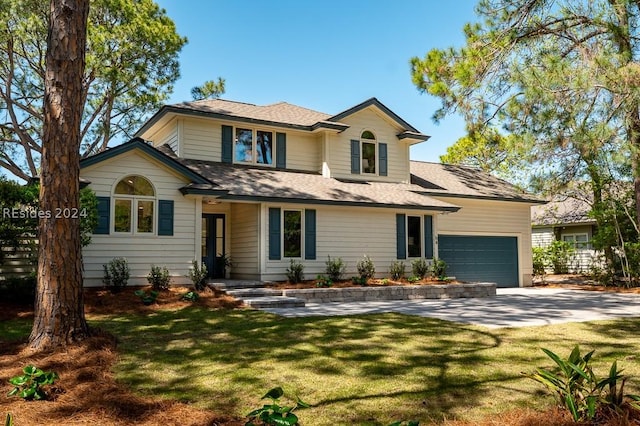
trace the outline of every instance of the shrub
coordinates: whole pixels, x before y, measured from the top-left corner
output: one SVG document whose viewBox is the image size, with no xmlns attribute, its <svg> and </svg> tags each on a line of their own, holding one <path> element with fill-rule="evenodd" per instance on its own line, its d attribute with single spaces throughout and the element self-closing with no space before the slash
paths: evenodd
<svg viewBox="0 0 640 426">
<path fill-rule="evenodd" d="M 326 267 L 325 272 L 328 276 L 331 281 L 337 281 L 341 280 L 344 274 L 346 268 L 342 259 L 340 258 L 336 258 L 332 259 L 329 255 L 328 259 L 325 263 Z"/>
<path fill-rule="evenodd" d="M 270 399 L 272 404 L 265 404 L 260 408 L 254 410 L 247 415 L 248 419 L 244 426 L 273 425 L 280 425 L 295 426 L 299 425 L 298 417 L 293 412 L 300 408 L 307 408 L 311 406 L 296 396 L 294 406 L 279 406 L 279 399 L 285 394 L 281 387 L 277 387 L 268 391 L 261 399 Z"/>
<path fill-rule="evenodd" d="M 304 265 L 300 262 L 298 262 L 291 258 L 290 262 L 290 266 L 287 268 L 286 273 L 287 278 L 290 283 L 298 283 L 304 281 Z"/>
<path fill-rule="evenodd" d="M 446 278 L 446 273 L 447 265 L 445 261 L 443 260 L 434 258 L 433 265 L 432 263 L 431 271 L 433 275 L 434 276 L 439 279 L 442 280 Z"/>
<path fill-rule="evenodd" d="M 429 275 L 430 271 L 430 264 L 426 260 L 421 258 L 422 259 L 417 259 L 413 261 L 411 265 L 412 269 L 412 274 L 417 277 L 423 279 Z"/>
<path fill-rule="evenodd" d="M 393 261 L 390 265 L 389 272 L 393 280 L 398 280 L 404 277 L 406 267 L 404 262 L 400 261 Z"/>
<path fill-rule="evenodd" d="M 4 300 L 19 304 L 33 304 L 35 299 L 36 285 L 36 277 L 35 272 L 26 277 L 16 277 L 8 278 L 4 280 L 0 280 L 0 300 Z"/>
<path fill-rule="evenodd" d="M 356 265 L 358 273 L 361 278 L 368 279 L 375 277 L 375 267 L 374 263 L 369 256 L 365 255 L 364 258 L 357 262 L 357 265 Z"/>
<path fill-rule="evenodd" d="M 147 277 L 147 281 L 151 284 L 153 289 L 157 291 L 161 291 L 168 290 L 171 280 L 170 274 L 166 266 L 161 267 L 157 266 L 151 265 L 151 270 Z"/>
<path fill-rule="evenodd" d="M 557 240 L 547 247 L 548 258 L 553 268 L 553 272 L 556 274 L 565 274 L 569 272 L 569 266 L 575 251 L 575 249 L 572 244 L 566 241 L 559 241 Z"/>
<path fill-rule="evenodd" d="M 206 279 L 208 272 L 206 265 L 203 263 L 199 264 L 196 260 L 192 260 L 192 268 L 188 271 L 188 276 L 192 282 L 196 291 L 201 291 L 205 289 L 206 285 Z"/>
<path fill-rule="evenodd" d="M 542 247 L 532 247 L 533 272 L 534 276 L 544 276 L 546 273 L 546 269 L 549 262 L 548 254 L 546 249 Z"/>
<path fill-rule="evenodd" d="M 46 398 L 47 394 L 43 387 L 48 385 L 52 385 L 58 378 L 58 375 L 54 372 L 46 372 L 32 365 L 29 365 L 23 368 L 23 375 L 13 377 L 8 381 L 15 386 L 13 390 L 9 392 L 7 396 L 14 396 L 16 395 L 26 400 L 41 400 Z"/>
<path fill-rule="evenodd" d="M 601 380 L 597 378 L 590 365 L 591 360 L 594 350 L 582 356 L 579 347 L 576 345 L 566 360 L 562 359 L 557 355 L 548 349 L 542 349 L 554 362 L 558 367 L 557 371 L 553 372 L 540 368 L 528 376 L 544 385 L 553 392 L 560 406 L 569 411 L 575 422 L 594 419 L 599 411 L 607 408 L 613 412 L 619 412 L 625 405 L 633 409 L 640 410 L 640 396 L 624 394 L 624 385 L 627 379 L 617 368 L 617 361 L 613 363 L 609 371 L 609 376 Z"/>
<path fill-rule="evenodd" d="M 120 291 L 125 287 L 130 276 L 130 270 L 126 258 L 119 257 L 112 259 L 108 264 L 103 265 L 104 275 L 103 282 L 114 294 Z"/>
</svg>

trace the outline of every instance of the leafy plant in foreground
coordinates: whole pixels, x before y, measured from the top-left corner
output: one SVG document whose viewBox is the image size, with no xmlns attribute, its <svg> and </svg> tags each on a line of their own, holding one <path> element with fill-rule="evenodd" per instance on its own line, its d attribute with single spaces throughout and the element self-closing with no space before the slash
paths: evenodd
<svg viewBox="0 0 640 426">
<path fill-rule="evenodd" d="M 200 296 L 197 292 L 194 291 L 190 291 L 186 293 L 180 299 L 184 301 L 195 302 L 199 300 Z"/>
<path fill-rule="evenodd" d="M 333 284 L 332 278 L 321 275 L 317 275 L 317 280 L 316 287 L 331 287 Z"/>
<path fill-rule="evenodd" d="M 143 290 L 138 290 L 133 293 L 141 299 L 144 305 L 149 305 L 153 304 L 156 300 L 159 294 L 159 292 L 154 290 L 147 292 Z"/>
<path fill-rule="evenodd" d="M 246 416 L 250 419 L 245 423 L 245 426 L 273 425 L 294 426 L 299 425 L 298 417 L 292 412 L 299 408 L 307 408 L 311 406 L 300 399 L 296 397 L 294 406 L 279 406 L 279 400 L 284 394 L 282 387 L 275 387 L 267 392 L 261 399 L 270 399 L 272 404 L 266 404 L 262 407 L 252 411 Z"/>
<path fill-rule="evenodd" d="M 613 363 L 606 378 L 599 380 L 591 368 L 590 363 L 594 350 L 582 356 L 577 344 L 566 360 L 563 359 L 548 349 L 542 349 L 555 363 L 559 367 L 556 372 L 538 368 L 535 373 L 529 375 L 529 377 L 543 384 L 553 392 L 560 406 L 568 410 L 574 421 L 593 420 L 600 409 L 607 408 L 615 412 L 619 412 L 626 406 L 632 409 L 640 410 L 640 396 L 624 394 L 624 386 L 627 379 L 617 368 L 617 361 Z"/>
<path fill-rule="evenodd" d="M 54 372 L 46 372 L 32 365 L 29 365 L 23 368 L 23 375 L 13 377 L 8 381 L 15 386 L 13 390 L 9 392 L 7 396 L 18 396 L 27 400 L 40 400 L 45 399 L 47 395 L 42 386 L 51 385 L 58 379 L 58 375 Z"/>
<path fill-rule="evenodd" d="M 6 418 L 5 425 L 6 426 L 13 426 L 14 424 L 13 419 L 13 415 L 12 417 L 11 413 L 8 413 Z"/>
</svg>

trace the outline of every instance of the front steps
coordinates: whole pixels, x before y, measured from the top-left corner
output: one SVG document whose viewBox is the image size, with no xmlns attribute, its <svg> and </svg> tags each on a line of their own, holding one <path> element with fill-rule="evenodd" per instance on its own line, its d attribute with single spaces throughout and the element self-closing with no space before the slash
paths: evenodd
<svg viewBox="0 0 640 426">
<path fill-rule="evenodd" d="M 305 300 L 300 298 L 283 296 L 282 290 L 264 288 L 264 283 L 256 281 L 224 280 L 209 280 L 208 285 L 229 295 L 241 301 L 251 307 L 259 309 L 268 308 L 280 308 L 305 307 Z"/>
</svg>

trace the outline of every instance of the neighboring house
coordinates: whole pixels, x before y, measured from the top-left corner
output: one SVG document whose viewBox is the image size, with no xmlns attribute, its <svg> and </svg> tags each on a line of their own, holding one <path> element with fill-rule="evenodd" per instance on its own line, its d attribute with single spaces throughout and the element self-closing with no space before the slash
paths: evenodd
<svg viewBox="0 0 640 426">
<path fill-rule="evenodd" d="M 102 285 L 103 265 L 115 257 L 126 256 L 132 270 L 131 284 L 144 284 L 151 264 L 167 266 L 174 276 L 174 283 L 184 282 L 193 259 L 203 260 L 213 277 L 223 276 L 223 255 L 232 257 L 232 279 L 283 280 L 292 260 L 304 264 L 307 279 L 324 273 L 326 258 L 342 258 L 347 267 L 346 277 L 357 275 L 356 264 L 366 254 L 374 261 L 378 276 L 387 276 L 392 261 L 403 260 L 410 275 L 412 260 L 440 258 L 449 264 L 448 274 L 463 280 L 497 282 L 499 286 L 530 286 L 532 277 L 530 206 L 540 202 L 505 182 L 473 168 L 409 161 L 410 147 L 429 138 L 403 120 L 374 97 L 335 116 L 284 103 L 262 106 L 223 100 L 206 100 L 164 106 L 140 129 L 133 140 L 81 161 L 81 175 L 97 193 L 99 204 L 99 224 L 91 243 L 83 251 L 86 286 Z"/>
<path fill-rule="evenodd" d="M 547 247 L 554 241 L 563 241 L 571 243 L 576 250 L 569 266 L 569 272 L 584 273 L 589 271 L 594 262 L 598 257 L 598 252 L 594 250 L 591 243 L 596 226 L 596 221 L 588 216 L 592 206 L 586 201 L 578 198 L 561 196 L 545 205 L 538 205 L 531 208 L 532 231 L 532 241 L 533 247 Z"/>
</svg>

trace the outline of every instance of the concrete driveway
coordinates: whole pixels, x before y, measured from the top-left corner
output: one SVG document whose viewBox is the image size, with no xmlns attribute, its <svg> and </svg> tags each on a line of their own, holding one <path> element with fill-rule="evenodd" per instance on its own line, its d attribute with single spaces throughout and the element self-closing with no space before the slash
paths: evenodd
<svg viewBox="0 0 640 426">
<path fill-rule="evenodd" d="M 285 317 L 330 316 L 391 312 L 435 318 L 444 320 L 478 325 L 490 328 L 534 326 L 570 322 L 578 322 L 626 317 L 640 317 L 640 294 L 619 293 L 575 290 L 560 288 L 520 288 L 498 289 L 496 297 L 489 298 L 428 300 L 401 300 L 374 302 L 311 304 L 301 308 L 264 309 Z"/>
</svg>

